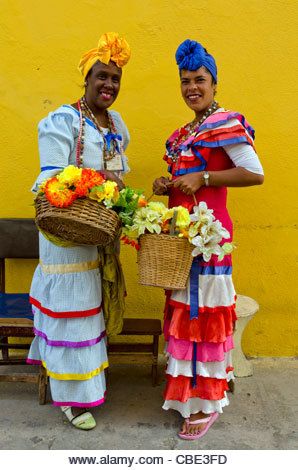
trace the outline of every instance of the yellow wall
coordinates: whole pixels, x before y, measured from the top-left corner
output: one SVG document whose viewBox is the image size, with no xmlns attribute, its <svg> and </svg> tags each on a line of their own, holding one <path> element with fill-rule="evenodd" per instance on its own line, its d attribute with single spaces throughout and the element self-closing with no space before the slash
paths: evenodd
<svg viewBox="0 0 298 470">
<path fill-rule="evenodd" d="M 295 274 L 295 215 L 294 208 L 296 175 L 295 163 L 297 152 L 295 133 L 298 118 L 293 96 L 297 96 L 297 21 L 297 1 L 291 0 L 119 0 L 104 2 L 97 0 L 12 0 L 0 3 L 1 91 L 1 154 L 0 217 L 33 217 L 32 196 L 29 189 L 39 169 L 36 126 L 40 119 L 63 103 L 71 103 L 80 96 L 82 82 L 76 67 L 82 51 L 96 46 L 99 35 L 106 31 L 118 31 L 126 37 L 132 48 L 132 57 L 124 72 L 121 95 L 113 108 L 121 112 L 131 132 L 131 144 L 128 151 L 132 171 L 126 180 L 130 185 L 143 188 L 150 194 L 152 180 L 167 171 L 162 159 L 164 141 L 174 129 L 193 117 L 180 97 L 178 77 L 174 56 L 177 45 L 187 38 L 200 40 L 216 58 L 219 71 L 218 100 L 224 107 L 243 112 L 256 130 L 256 146 L 266 172 L 266 183 L 262 187 L 230 189 L 229 205 L 235 224 L 235 240 L 239 246 L 234 255 L 234 281 L 238 292 L 255 298 L 260 304 L 260 310 L 248 326 L 244 339 L 244 350 L 248 355 L 291 356 L 297 352 L 297 300 Z M 142 287 L 137 284 L 136 258 L 132 249 L 124 247 L 122 254 L 128 289 L 127 315 L 162 317 L 163 294 L 161 290 Z M 18 262 L 11 266 L 8 290 L 26 290 L 29 286 L 34 263 Z M 18 267 L 17 274 L 13 274 L 13 267 Z"/>
</svg>

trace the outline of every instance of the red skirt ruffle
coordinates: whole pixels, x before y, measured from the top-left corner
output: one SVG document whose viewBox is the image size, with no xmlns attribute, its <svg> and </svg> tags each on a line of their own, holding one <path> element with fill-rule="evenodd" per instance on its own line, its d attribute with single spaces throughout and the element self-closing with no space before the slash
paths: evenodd
<svg viewBox="0 0 298 470">
<path fill-rule="evenodd" d="M 222 306 L 214 308 L 205 307 L 199 308 L 199 315 L 197 319 L 190 319 L 189 306 L 170 300 L 165 309 L 164 335 L 167 341 L 170 335 L 178 339 L 200 342 L 209 342 L 222 343 L 226 341 L 227 337 L 232 335 L 234 324 L 237 318 L 236 313 L 235 304 L 228 306 Z"/>
<path fill-rule="evenodd" d="M 207 377 L 204 377 L 197 375 L 197 385 L 192 389 L 192 377 L 187 377 L 183 376 L 173 377 L 167 374 L 167 383 L 164 395 L 164 400 L 174 400 L 182 402 L 187 402 L 191 398 L 199 398 L 207 400 L 221 400 L 224 396 L 224 392 L 228 390 L 227 379 L 219 379 Z"/>
</svg>

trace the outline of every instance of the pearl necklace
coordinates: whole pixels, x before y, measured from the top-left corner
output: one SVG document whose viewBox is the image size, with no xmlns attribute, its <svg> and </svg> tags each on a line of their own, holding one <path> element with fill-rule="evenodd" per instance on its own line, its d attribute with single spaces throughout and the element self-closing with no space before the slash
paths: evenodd
<svg viewBox="0 0 298 470">
<path fill-rule="evenodd" d="M 211 105 L 199 120 L 196 118 L 188 124 L 179 129 L 177 136 L 171 144 L 170 142 L 170 148 L 169 153 L 171 158 L 174 163 L 178 160 L 181 151 L 180 146 L 189 138 L 194 135 L 197 134 L 201 125 L 213 112 L 219 108 L 219 104 L 214 100 Z"/>
<path fill-rule="evenodd" d="M 83 156 L 85 136 L 85 125 L 87 116 L 91 120 L 102 137 L 103 141 L 103 154 L 104 166 L 106 169 L 106 162 L 114 158 L 117 150 L 115 142 L 112 139 L 111 144 L 111 148 L 112 149 L 108 150 L 107 141 L 105 135 L 96 118 L 87 103 L 85 97 L 80 98 L 77 103 L 79 112 L 80 124 L 79 133 L 76 151 L 76 163 L 79 168 L 83 163 Z M 114 123 L 112 117 L 108 111 L 107 111 L 109 133 L 114 133 L 115 135 L 117 131 Z"/>
</svg>

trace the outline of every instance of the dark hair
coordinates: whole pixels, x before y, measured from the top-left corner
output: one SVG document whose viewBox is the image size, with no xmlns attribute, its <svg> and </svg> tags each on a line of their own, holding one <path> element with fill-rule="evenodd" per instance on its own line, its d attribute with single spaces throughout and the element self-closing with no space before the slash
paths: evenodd
<svg viewBox="0 0 298 470">
<path fill-rule="evenodd" d="M 214 78 L 213 76 L 208 69 L 204 66 L 203 66 L 206 71 L 207 72 L 211 75 L 212 83 L 212 85 L 217 84 L 217 83 Z M 182 70 L 185 70 L 183 69 L 179 69 L 179 75 L 181 78 L 181 74 Z"/>
</svg>

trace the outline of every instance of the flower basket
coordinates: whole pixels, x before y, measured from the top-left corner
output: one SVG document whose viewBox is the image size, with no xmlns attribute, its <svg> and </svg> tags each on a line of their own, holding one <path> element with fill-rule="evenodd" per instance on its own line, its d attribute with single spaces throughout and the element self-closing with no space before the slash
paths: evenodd
<svg viewBox="0 0 298 470">
<path fill-rule="evenodd" d="M 36 216 L 35 221 L 38 228 L 47 234 L 53 235 L 64 241 L 70 242 L 76 245 L 106 245 L 114 241 L 120 230 L 121 222 L 118 216 L 112 209 L 108 209 L 103 205 L 94 200 L 87 198 L 80 198 L 75 200 L 70 206 L 62 208 L 51 205 L 45 196 L 41 195 L 35 199 Z"/>
<path fill-rule="evenodd" d="M 193 247 L 187 239 L 165 234 L 145 234 L 140 236 L 140 248 L 138 252 L 138 258 L 139 280 L 140 284 L 144 285 L 160 287 L 171 290 L 184 289 L 186 285 L 193 259 L 192 255 Z"/>
</svg>

